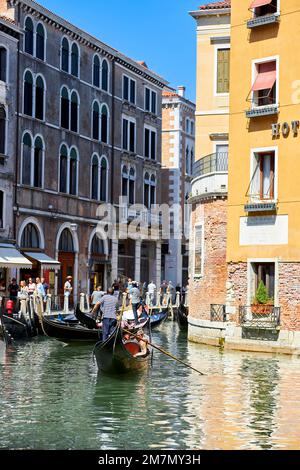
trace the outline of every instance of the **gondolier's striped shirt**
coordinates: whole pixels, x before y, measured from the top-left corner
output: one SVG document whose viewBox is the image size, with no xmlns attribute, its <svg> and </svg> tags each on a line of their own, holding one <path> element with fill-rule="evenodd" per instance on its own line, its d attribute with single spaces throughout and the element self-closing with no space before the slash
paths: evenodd
<svg viewBox="0 0 300 470">
<path fill-rule="evenodd" d="M 117 319 L 116 310 L 117 310 L 118 300 L 114 296 L 107 294 L 100 299 L 100 307 L 103 313 L 103 318 Z"/>
</svg>

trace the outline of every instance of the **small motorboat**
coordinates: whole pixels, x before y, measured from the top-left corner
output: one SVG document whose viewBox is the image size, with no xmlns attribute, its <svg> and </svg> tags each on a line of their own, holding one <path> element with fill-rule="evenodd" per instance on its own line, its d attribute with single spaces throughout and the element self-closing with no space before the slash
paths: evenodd
<svg viewBox="0 0 300 470">
<path fill-rule="evenodd" d="M 125 341 L 123 335 L 123 331 L 119 324 L 112 335 L 104 342 L 99 341 L 94 348 L 94 353 L 97 363 L 98 369 L 106 373 L 115 374 L 119 374 L 142 371 L 148 368 L 151 355 L 149 349 L 145 356 L 134 357 L 134 355 L 140 352 L 140 348 L 139 343 L 135 340 L 131 340 Z"/>
</svg>

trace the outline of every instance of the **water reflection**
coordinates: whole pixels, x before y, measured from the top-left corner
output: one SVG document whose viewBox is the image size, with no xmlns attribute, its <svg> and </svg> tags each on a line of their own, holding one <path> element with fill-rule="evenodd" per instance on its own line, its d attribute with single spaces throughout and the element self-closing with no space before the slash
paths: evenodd
<svg viewBox="0 0 300 470">
<path fill-rule="evenodd" d="M 14 350 L 7 351 L 0 365 L 0 417 L 1 421 L 0 436 L 1 447 L 37 449 L 214 449 L 285 449 L 300 448 L 300 410 L 297 402 L 300 392 L 300 360 L 292 357 L 240 353 L 227 351 L 187 343 L 185 334 L 180 333 L 175 324 L 169 323 L 162 331 L 153 333 L 153 342 L 206 373 L 203 377 L 155 351 L 152 369 L 138 375 L 111 377 L 99 374 L 93 360 L 91 345 L 65 347 L 60 343 L 44 338 L 20 345 Z"/>
</svg>

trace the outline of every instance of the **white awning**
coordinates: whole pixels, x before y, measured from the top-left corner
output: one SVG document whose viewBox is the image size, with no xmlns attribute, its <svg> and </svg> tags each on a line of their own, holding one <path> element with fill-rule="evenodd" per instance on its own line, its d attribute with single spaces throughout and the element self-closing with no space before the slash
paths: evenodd
<svg viewBox="0 0 300 470">
<path fill-rule="evenodd" d="M 55 271 L 59 270 L 61 265 L 59 261 L 55 260 L 44 253 L 28 252 L 25 253 L 25 255 L 30 258 L 34 260 L 39 262 L 45 270 L 55 270 Z"/>
<path fill-rule="evenodd" d="M 19 252 L 13 245 L 7 244 L 0 244 L 0 267 L 6 268 L 32 269 L 32 263 Z"/>
</svg>

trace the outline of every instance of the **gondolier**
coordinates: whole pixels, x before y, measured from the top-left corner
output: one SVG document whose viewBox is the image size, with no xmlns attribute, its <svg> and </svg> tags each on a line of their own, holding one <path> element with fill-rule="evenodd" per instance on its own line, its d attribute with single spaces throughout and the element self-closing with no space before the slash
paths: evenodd
<svg viewBox="0 0 300 470">
<path fill-rule="evenodd" d="M 114 294 L 114 290 L 111 288 L 109 288 L 107 294 L 103 296 L 99 303 L 101 310 L 103 313 L 102 327 L 103 337 L 103 341 L 107 340 L 115 328 L 117 324 L 117 315 L 118 301 Z"/>
</svg>

